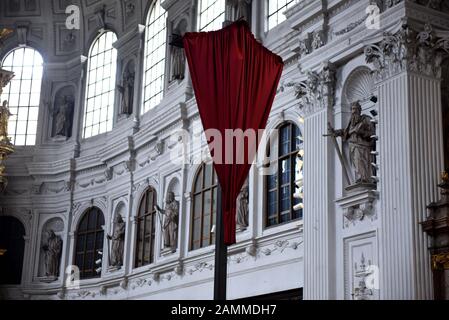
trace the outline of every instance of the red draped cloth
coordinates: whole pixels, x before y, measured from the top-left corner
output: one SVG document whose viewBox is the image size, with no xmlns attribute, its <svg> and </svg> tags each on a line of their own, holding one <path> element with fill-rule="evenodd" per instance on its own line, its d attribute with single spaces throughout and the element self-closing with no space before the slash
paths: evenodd
<svg viewBox="0 0 449 320">
<path fill-rule="evenodd" d="M 240 129 L 245 131 L 252 128 L 256 132 L 265 129 L 268 117 L 271 109 L 283 68 L 283 63 L 282 59 L 261 45 L 254 37 L 245 21 L 238 21 L 218 31 L 193 33 L 186 33 L 183 42 L 201 119 L 211 151 L 215 169 L 222 189 L 222 205 L 224 221 L 225 245 L 235 244 L 236 218 L 236 199 L 248 175 L 258 144 L 251 148 L 247 138 L 245 143 L 231 143 L 225 138 L 227 129 Z M 213 150 L 212 145 L 217 143 L 216 137 L 207 132 L 211 129 L 221 132 L 223 151 Z M 246 154 L 244 162 L 236 160 L 237 155 L 242 153 Z M 230 151 L 233 156 L 234 161 L 229 161 Z"/>
</svg>

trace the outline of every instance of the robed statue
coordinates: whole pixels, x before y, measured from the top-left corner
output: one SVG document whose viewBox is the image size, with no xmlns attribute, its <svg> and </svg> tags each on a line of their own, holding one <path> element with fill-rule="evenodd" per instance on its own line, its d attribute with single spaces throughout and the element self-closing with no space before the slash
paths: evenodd
<svg viewBox="0 0 449 320">
<path fill-rule="evenodd" d="M 165 209 L 161 209 L 157 204 L 156 206 L 157 210 L 164 216 L 163 226 L 164 244 L 164 248 L 171 248 L 172 252 L 176 251 L 178 239 L 178 233 L 179 211 L 179 202 L 175 200 L 175 196 L 173 192 L 168 192 L 165 207 Z"/>
<path fill-rule="evenodd" d="M 107 235 L 108 240 L 112 241 L 111 248 L 111 255 L 110 264 L 111 266 L 120 268 L 123 264 L 124 243 L 125 237 L 125 228 L 126 224 L 123 220 L 122 216 L 120 214 L 116 214 L 113 229 L 112 235 Z"/>
<path fill-rule="evenodd" d="M 67 138 L 71 136 L 71 121 L 72 117 L 71 115 L 73 111 L 74 104 L 74 100 L 72 96 L 68 95 L 64 96 L 60 105 L 55 109 L 53 114 L 54 120 L 54 136 L 62 136 Z"/>
<path fill-rule="evenodd" d="M 62 248 L 62 239 L 52 230 L 47 231 L 47 239 L 46 243 L 42 247 L 45 254 L 45 275 L 48 277 L 59 277 L 59 270 L 60 260 Z"/>
<path fill-rule="evenodd" d="M 128 115 L 132 114 L 133 110 L 134 88 L 135 72 L 127 68 L 123 74 L 122 81 L 122 85 L 117 85 L 117 89 L 118 89 L 121 95 L 121 114 L 126 114 Z"/>
<path fill-rule="evenodd" d="M 237 229 L 242 231 L 246 229 L 249 225 L 248 220 L 249 206 L 248 208 L 249 198 L 249 187 L 247 182 L 246 181 L 240 192 L 237 198 L 237 208 L 236 221 Z"/>
<path fill-rule="evenodd" d="M 350 162 L 355 172 L 355 183 L 373 183 L 372 156 L 372 152 L 374 149 L 375 141 L 372 139 L 375 134 L 375 127 L 370 116 L 362 114 L 362 109 L 359 102 L 354 102 L 351 107 L 351 118 L 349 123 L 346 128 L 338 130 L 334 130 L 331 126 L 329 130 L 334 137 L 342 137 L 343 142 L 348 143 L 349 147 Z"/>
</svg>

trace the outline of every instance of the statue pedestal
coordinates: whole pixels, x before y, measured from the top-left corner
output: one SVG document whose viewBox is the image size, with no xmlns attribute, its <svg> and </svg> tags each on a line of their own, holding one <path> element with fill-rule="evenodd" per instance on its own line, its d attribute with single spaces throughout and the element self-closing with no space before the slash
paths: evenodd
<svg viewBox="0 0 449 320">
<path fill-rule="evenodd" d="M 113 273 L 118 271 L 121 270 L 122 267 L 120 266 L 109 266 L 107 270 L 109 273 Z"/>
<path fill-rule="evenodd" d="M 377 193 L 375 190 L 376 186 L 375 184 L 360 183 L 347 187 L 348 194 L 341 198 L 336 200 L 336 202 L 344 211 L 343 215 L 344 217 L 344 227 L 347 228 L 351 225 L 355 225 L 357 221 L 361 221 L 367 218 L 374 220 L 376 215 L 373 204 L 376 199 L 378 198 Z"/>
<path fill-rule="evenodd" d="M 58 277 L 54 276 L 46 276 L 38 278 L 39 281 L 45 283 L 50 283 L 54 282 L 58 280 Z"/>
<path fill-rule="evenodd" d="M 59 135 L 58 136 L 52 137 L 52 141 L 55 142 L 66 142 L 68 140 L 67 137 Z"/>
<path fill-rule="evenodd" d="M 170 256 L 171 255 L 175 253 L 176 253 L 176 249 L 168 248 L 164 248 L 163 250 L 162 248 L 161 255 L 164 257 Z"/>
<path fill-rule="evenodd" d="M 122 113 L 120 113 L 117 117 L 117 121 L 119 121 L 120 123 L 120 121 L 128 119 L 130 116 L 130 114 Z"/>
<path fill-rule="evenodd" d="M 248 227 L 245 227 L 237 225 L 236 228 L 236 232 L 242 233 L 246 231 Z"/>
</svg>

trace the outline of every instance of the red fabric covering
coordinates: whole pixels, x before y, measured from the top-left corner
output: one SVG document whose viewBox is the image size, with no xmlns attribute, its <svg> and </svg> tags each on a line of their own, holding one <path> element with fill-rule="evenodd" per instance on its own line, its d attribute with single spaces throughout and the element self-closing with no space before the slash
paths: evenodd
<svg viewBox="0 0 449 320">
<path fill-rule="evenodd" d="M 230 245 L 235 243 L 236 215 L 236 199 L 248 175 L 256 150 L 248 150 L 247 143 L 238 145 L 237 143 L 225 144 L 225 129 L 252 129 L 256 130 L 265 129 L 268 117 L 271 109 L 283 68 L 283 62 L 281 58 L 274 54 L 257 42 L 245 21 L 238 21 L 218 31 L 193 33 L 186 33 L 183 41 L 200 115 L 212 155 L 216 172 L 222 188 L 222 203 L 225 233 L 225 244 Z M 218 153 L 212 150 L 213 138 L 206 132 L 210 129 L 219 130 L 223 138 L 223 151 Z M 244 164 L 226 164 L 225 157 L 226 149 L 229 155 L 230 147 L 233 151 L 234 160 L 238 151 L 246 153 L 245 159 L 249 156 L 251 160 L 245 160 Z"/>
</svg>

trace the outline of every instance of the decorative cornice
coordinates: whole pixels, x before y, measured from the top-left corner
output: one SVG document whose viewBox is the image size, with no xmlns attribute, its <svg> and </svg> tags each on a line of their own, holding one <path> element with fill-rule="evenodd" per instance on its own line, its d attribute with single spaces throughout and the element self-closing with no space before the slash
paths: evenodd
<svg viewBox="0 0 449 320">
<path fill-rule="evenodd" d="M 386 32 L 383 36 L 383 40 L 379 43 L 375 44 L 371 44 L 365 47 L 365 54 L 367 63 L 372 63 L 375 68 L 375 72 L 380 80 L 390 77 L 404 71 L 413 72 L 436 78 L 441 78 L 441 64 L 445 57 L 449 55 L 449 32 L 439 31 L 434 30 L 430 24 L 426 24 L 423 31 L 418 31 L 411 29 L 406 20 L 402 20 L 401 28 L 395 33 Z"/>
</svg>

